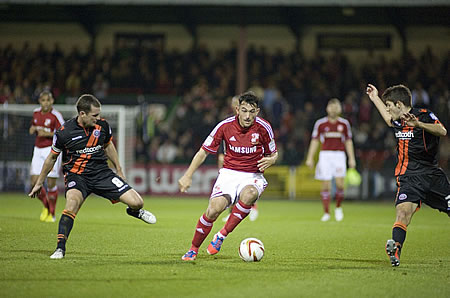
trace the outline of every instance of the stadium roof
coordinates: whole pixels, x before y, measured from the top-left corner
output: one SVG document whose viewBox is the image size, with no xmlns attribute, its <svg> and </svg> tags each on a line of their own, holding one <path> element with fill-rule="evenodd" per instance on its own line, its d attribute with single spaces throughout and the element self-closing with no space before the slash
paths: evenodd
<svg viewBox="0 0 450 298">
<path fill-rule="evenodd" d="M 449 0 L 3 0 L 2 3 L 19 4 L 46 4 L 69 5 L 202 5 L 225 6 L 353 6 L 357 7 L 364 6 L 441 6 L 450 5 Z"/>
<path fill-rule="evenodd" d="M 79 22 L 90 32 L 95 32 L 94 27 L 100 24 L 109 23 L 177 24 L 184 24 L 192 33 L 198 25 L 230 24 L 248 25 L 257 24 L 270 24 L 287 25 L 295 32 L 296 28 L 308 25 L 322 24 L 327 25 L 394 25 L 400 29 L 410 25 L 443 25 L 450 26 L 450 0 L 434 0 L 429 1 L 419 0 L 344 0 L 340 1 L 324 0 L 229 0 L 225 1 L 209 0 L 84 0 L 0 0 L 0 22 Z M 391 4 L 395 6 L 382 6 L 379 4 Z"/>
</svg>

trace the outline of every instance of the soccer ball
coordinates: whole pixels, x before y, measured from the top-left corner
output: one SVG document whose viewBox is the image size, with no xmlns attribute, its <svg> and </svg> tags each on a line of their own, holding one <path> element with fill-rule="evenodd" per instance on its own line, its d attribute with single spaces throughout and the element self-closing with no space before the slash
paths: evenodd
<svg viewBox="0 0 450 298">
<path fill-rule="evenodd" d="M 264 246 L 262 242 L 258 239 L 254 238 L 247 238 L 243 240 L 242 240 L 239 247 L 239 255 L 242 260 L 248 262 L 254 262 L 259 261 L 263 258 L 264 254 Z"/>
</svg>

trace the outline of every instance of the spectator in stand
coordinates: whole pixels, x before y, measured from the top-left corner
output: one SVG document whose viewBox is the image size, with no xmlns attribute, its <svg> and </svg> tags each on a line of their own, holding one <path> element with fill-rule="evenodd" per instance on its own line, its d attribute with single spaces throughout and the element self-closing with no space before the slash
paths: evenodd
<svg viewBox="0 0 450 298">
<path fill-rule="evenodd" d="M 428 92 L 423 88 L 422 83 L 418 81 L 417 83 L 416 81 L 415 87 L 412 91 L 412 104 L 413 106 L 418 108 L 423 107 L 421 108 L 426 108 L 430 106 L 430 98 Z"/>
<path fill-rule="evenodd" d="M 96 75 L 96 78 L 94 83 L 92 87 L 93 94 L 100 100 L 102 100 L 106 98 L 108 94 L 109 85 L 108 81 L 104 78 L 102 73 L 100 73 Z"/>
</svg>

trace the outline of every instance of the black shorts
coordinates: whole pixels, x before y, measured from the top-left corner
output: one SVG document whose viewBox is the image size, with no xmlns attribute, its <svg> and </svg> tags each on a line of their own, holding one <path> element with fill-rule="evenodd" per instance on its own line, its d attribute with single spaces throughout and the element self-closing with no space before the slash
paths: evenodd
<svg viewBox="0 0 450 298">
<path fill-rule="evenodd" d="M 433 208 L 446 213 L 450 213 L 450 184 L 448 179 L 442 169 L 437 169 L 431 173 L 415 175 L 404 175 L 397 177 L 398 192 L 397 190 L 395 205 L 405 202 L 411 202 L 419 204 L 424 203 Z"/>
<path fill-rule="evenodd" d="M 75 189 L 79 190 L 82 194 L 84 199 L 92 193 L 94 193 L 105 198 L 109 199 L 113 204 L 119 202 L 120 196 L 132 188 L 120 177 L 111 170 L 106 170 L 94 175 L 81 175 L 72 173 L 68 173 L 65 177 L 65 192 L 71 189 Z"/>
</svg>

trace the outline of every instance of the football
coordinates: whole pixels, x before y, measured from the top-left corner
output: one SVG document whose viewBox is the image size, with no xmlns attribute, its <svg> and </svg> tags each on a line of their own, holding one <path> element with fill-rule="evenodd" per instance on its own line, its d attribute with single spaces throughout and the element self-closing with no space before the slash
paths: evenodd
<svg viewBox="0 0 450 298">
<path fill-rule="evenodd" d="M 264 246 L 262 242 L 258 239 L 254 238 L 247 238 L 243 240 L 242 240 L 239 247 L 239 255 L 242 260 L 248 262 L 255 262 L 259 261 L 263 258 L 264 254 Z"/>
</svg>

